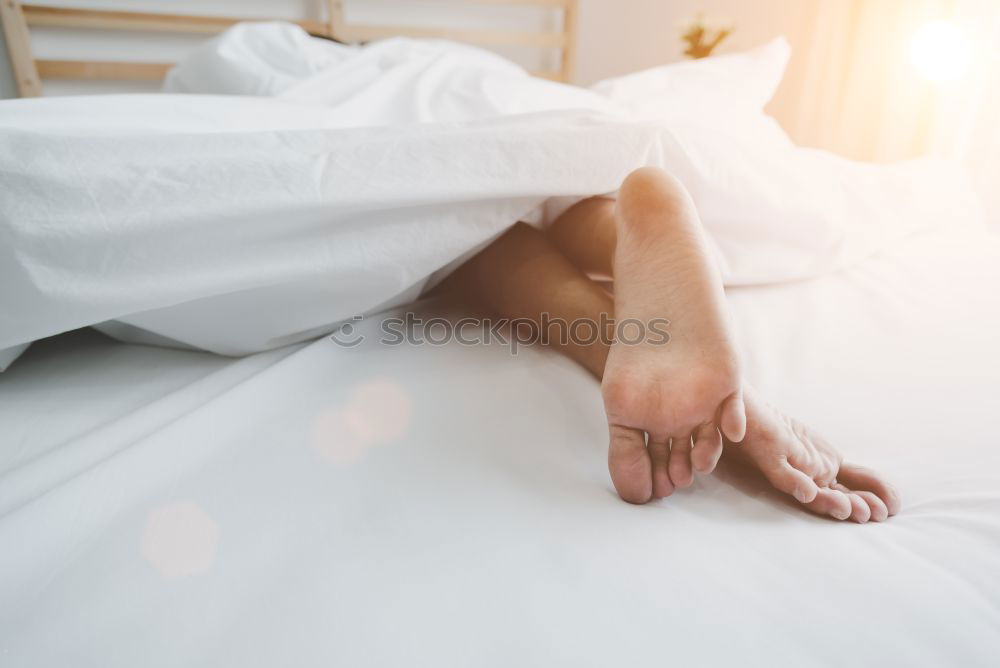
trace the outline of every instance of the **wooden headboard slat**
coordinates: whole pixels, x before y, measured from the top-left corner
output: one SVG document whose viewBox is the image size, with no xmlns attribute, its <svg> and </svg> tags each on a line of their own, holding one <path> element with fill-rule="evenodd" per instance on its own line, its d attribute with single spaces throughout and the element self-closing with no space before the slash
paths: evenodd
<svg viewBox="0 0 1000 668">
<path fill-rule="evenodd" d="M 242 21 L 255 20 L 250 18 L 165 14 L 64 8 L 30 5 L 21 5 L 28 26 L 45 27 L 86 28 L 92 29 L 216 34 Z M 325 35 L 329 32 L 328 23 L 317 20 L 293 21 L 311 33 Z"/>
<path fill-rule="evenodd" d="M 78 80 L 111 80 L 154 81 L 162 80 L 174 65 L 173 63 L 143 63 L 112 61 L 57 60 L 40 59 L 35 61 L 40 78 Z M 535 76 L 556 81 L 561 80 L 561 73 L 557 71 L 537 71 L 530 73 Z"/>
<path fill-rule="evenodd" d="M 39 75 L 43 78 L 58 79 L 154 81 L 163 79 L 173 64 L 169 63 L 136 63 L 130 62 L 62 60 L 35 60 Z"/>
<path fill-rule="evenodd" d="M 0 20 L 2 24 L 19 97 L 33 97 L 41 95 L 42 89 L 40 78 L 36 69 L 31 47 L 30 35 L 19 6 L 16 0 L 0 0 Z"/>
<path fill-rule="evenodd" d="M 562 48 L 566 42 L 566 36 L 562 33 L 503 31 L 464 29 L 444 29 L 398 26 L 350 25 L 345 28 L 344 42 L 366 42 L 400 36 L 406 37 L 440 39 L 488 45 L 502 45 L 544 48 Z"/>
<path fill-rule="evenodd" d="M 471 4 L 497 5 L 512 6 L 528 6 L 558 8 L 564 9 L 575 4 L 576 0 L 464 0 Z"/>
<path fill-rule="evenodd" d="M 20 97 L 41 95 L 41 78 L 136 80 L 161 80 L 172 65 L 162 63 L 48 60 L 36 60 L 32 57 L 29 26 L 205 34 L 216 34 L 240 22 L 266 19 L 169 14 L 24 5 L 15 0 L 0 0 L 4 30 Z M 343 0 L 326 0 L 327 21 L 309 20 L 292 21 L 310 33 L 347 42 L 363 42 L 399 36 L 445 39 L 482 45 L 495 45 L 561 49 L 560 70 L 553 72 L 540 72 L 535 75 L 558 81 L 571 80 L 575 48 L 577 0 L 462 0 L 470 4 L 552 8 L 561 10 L 563 15 L 562 31 L 556 32 L 366 25 L 346 23 Z"/>
</svg>

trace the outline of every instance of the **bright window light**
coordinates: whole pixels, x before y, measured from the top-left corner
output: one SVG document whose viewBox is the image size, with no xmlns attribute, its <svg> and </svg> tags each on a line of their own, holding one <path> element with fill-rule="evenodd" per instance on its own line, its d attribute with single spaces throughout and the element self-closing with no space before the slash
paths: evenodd
<svg viewBox="0 0 1000 668">
<path fill-rule="evenodd" d="M 921 26 L 914 35 L 911 45 L 911 61 L 920 74 L 929 80 L 939 82 L 951 81 L 960 78 L 968 68 L 971 58 L 971 48 L 966 36 L 958 26 L 948 21 L 934 21 Z"/>
</svg>

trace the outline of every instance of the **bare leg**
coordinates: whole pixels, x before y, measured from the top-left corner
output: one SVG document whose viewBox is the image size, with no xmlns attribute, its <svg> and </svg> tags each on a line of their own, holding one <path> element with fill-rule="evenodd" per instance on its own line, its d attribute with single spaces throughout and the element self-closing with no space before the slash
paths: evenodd
<svg viewBox="0 0 1000 668">
<path fill-rule="evenodd" d="M 567 260 L 541 232 L 519 222 L 504 235 L 459 269 L 448 281 L 469 290 L 480 302 L 494 311 L 512 319 L 531 319 L 541 328 L 543 314 L 569 322 L 579 319 L 599 323 L 602 315 L 613 316 L 613 301 L 610 295 Z M 643 503 L 653 495 L 660 497 L 669 496 L 675 488 L 668 474 L 668 448 L 653 447 L 648 454 L 643 442 L 642 457 L 635 462 L 621 459 L 616 449 L 609 450 L 609 467 L 613 481 L 621 496 L 627 501 Z M 606 342 L 598 341 L 590 345 L 562 345 L 563 352 L 586 368 L 598 379 L 602 379 L 610 348 Z M 638 495 L 631 490 L 641 488 Z"/>
<path fill-rule="evenodd" d="M 613 303 L 611 296 L 583 274 L 568 260 L 537 230 L 523 223 L 518 223 L 501 237 L 458 270 L 449 280 L 453 284 L 471 290 L 475 298 L 493 311 L 512 319 L 528 319 L 540 326 L 543 314 L 568 322 L 583 318 L 598 323 L 601 314 L 612 315 Z M 551 342 L 587 369 L 598 379 L 602 377 L 608 350 L 607 345 L 580 345 L 554 337 Z"/>
<path fill-rule="evenodd" d="M 575 266 L 588 275 L 609 278 L 613 276 L 613 266 L 617 232 L 616 205 L 614 200 L 601 197 L 594 197 L 580 202 L 570 208 L 552 223 L 547 232 L 548 238 Z"/>
</svg>

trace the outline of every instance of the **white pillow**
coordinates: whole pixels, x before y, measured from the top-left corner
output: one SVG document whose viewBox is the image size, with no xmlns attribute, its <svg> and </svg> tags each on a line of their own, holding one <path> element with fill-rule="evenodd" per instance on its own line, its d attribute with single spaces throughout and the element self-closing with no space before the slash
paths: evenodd
<svg viewBox="0 0 1000 668">
<path fill-rule="evenodd" d="M 859 261 L 913 233 L 945 223 L 954 228 L 976 229 L 982 222 L 981 208 L 967 184 L 955 166 L 926 160 L 880 166 L 852 161 L 827 152 L 798 147 L 764 110 L 779 85 L 790 56 L 788 41 L 782 37 L 752 51 L 660 66 L 594 84 L 592 89 L 625 109 L 633 120 L 663 127 L 662 154 L 653 162 L 667 168 L 690 191 L 715 250 L 724 280 L 728 286 L 778 282 L 814 277 Z M 550 207 L 549 216 L 561 209 Z"/>
<path fill-rule="evenodd" d="M 449 41 L 396 38 L 380 40 L 360 46 L 346 46 L 310 36 L 297 25 L 286 23 L 249 23 L 236 25 L 189 54 L 171 70 L 165 82 L 164 92 L 277 97 L 289 103 L 330 108 L 336 126 L 355 127 L 472 120 L 552 110 L 587 109 L 621 117 L 628 116 L 622 107 L 591 91 L 530 76 L 523 68 L 491 51 Z"/>
<path fill-rule="evenodd" d="M 275 96 L 299 82 L 331 68 L 354 55 L 358 48 L 319 38 L 314 38 L 297 25 L 281 22 L 248 22 L 238 24 L 197 47 L 169 72 L 164 82 L 164 92 L 177 93 L 201 93 L 264 96 Z"/>
<path fill-rule="evenodd" d="M 773 96 L 782 79 L 790 57 L 790 47 L 786 39 L 781 37 L 750 51 L 664 65 L 619 77 L 605 80 L 593 85 L 590 89 L 625 107 L 636 120 L 665 120 L 707 113 L 714 117 L 720 115 L 731 116 L 748 112 L 760 112 Z"/>
</svg>

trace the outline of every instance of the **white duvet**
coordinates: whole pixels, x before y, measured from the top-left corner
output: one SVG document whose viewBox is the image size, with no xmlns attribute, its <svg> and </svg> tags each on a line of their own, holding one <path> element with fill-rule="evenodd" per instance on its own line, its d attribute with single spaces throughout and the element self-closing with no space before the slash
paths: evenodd
<svg viewBox="0 0 1000 668">
<path fill-rule="evenodd" d="M 628 171 L 648 163 L 670 169 L 689 187 L 715 246 L 724 278 L 729 285 L 780 282 L 818 275 L 859 260 L 929 226 L 975 226 L 977 207 L 957 173 L 933 163 L 867 166 L 794 146 L 760 108 L 772 94 L 788 57 L 782 41 L 751 53 L 652 70 L 602 84 L 589 91 L 535 79 L 497 56 L 451 43 L 390 40 L 361 48 L 318 42 L 288 24 L 252 24 L 237 27 L 207 45 L 170 74 L 168 91 L 200 94 L 19 100 L 0 103 L 0 351 L 69 329 L 93 324 L 121 337 L 240 355 L 318 336 L 349 317 L 412 300 L 433 281 L 521 218 L 540 223 L 574 198 L 613 192 Z"/>
</svg>

